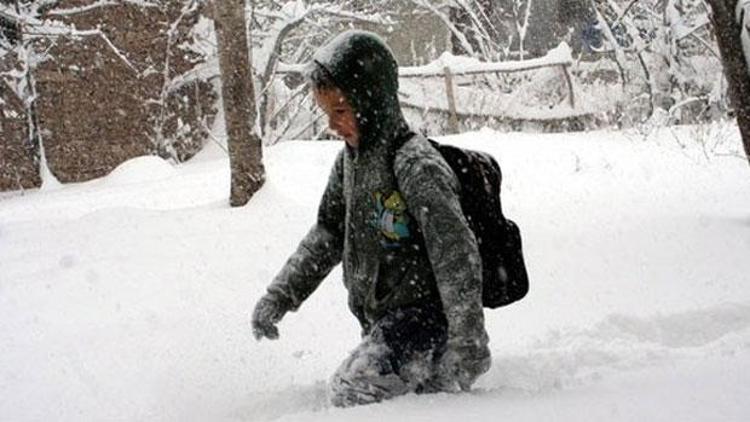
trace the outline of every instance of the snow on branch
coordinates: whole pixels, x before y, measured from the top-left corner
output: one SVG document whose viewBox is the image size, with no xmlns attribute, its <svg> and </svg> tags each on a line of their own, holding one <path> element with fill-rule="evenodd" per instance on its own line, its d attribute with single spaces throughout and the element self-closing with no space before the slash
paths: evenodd
<svg viewBox="0 0 750 422">
<path fill-rule="evenodd" d="M 78 30 L 73 27 L 58 23 L 52 23 L 48 21 L 44 22 L 34 18 L 26 17 L 24 24 L 31 29 L 24 31 L 24 34 L 33 37 L 56 37 L 58 36 L 76 38 L 89 37 L 97 37 L 101 38 L 120 60 L 136 73 L 140 73 L 126 56 L 114 45 L 106 34 L 99 28 L 88 30 Z"/>
<path fill-rule="evenodd" d="M 391 20 L 378 14 L 365 15 L 351 12 L 346 10 L 340 5 L 322 4 L 307 4 L 302 1 L 293 1 L 283 5 L 281 9 L 272 11 L 259 9 L 254 12 L 257 16 L 275 20 L 270 29 L 269 34 L 264 41 L 260 57 L 267 59 L 257 67 L 264 68 L 264 81 L 269 76 L 276 64 L 281 45 L 289 34 L 304 23 L 318 16 L 334 17 L 356 22 L 380 24 L 392 24 Z"/>
<path fill-rule="evenodd" d="M 423 8 L 431 12 L 442 21 L 452 34 L 460 43 L 463 49 L 470 54 L 474 55 L 475 51 L 471 44 L 464 34 L 456 27 L 447 14 L 442 12 L 437 6 L 433 5 L 430 1 L 424 0 L 412 0 L 413 4 Z"/>
<path fill-rule="evenodd" d="M 699 17 L 698 21 L 691 26 L 679 25 L 675 27 L 674 35 L 675 39 L 681 39 L 694 34 L 695 32 L 711 23 L 707 15 L 704 15 Z"/>
<path fill-rule="evenodd" d="M 207 80 L 218 77 L 220 76 L 219 63 L 218 57 L 212 57 L 207 59 L 204 63 L 198 65 L 186 72 L 173 78 L 167 86 L 167 92 L 172 92 L 178 90 L 184 86 L 199 80 Z"/>
<path fill-rule="evenodd" d="M 139 0 L 98 0 L 93 3 L 85 6 L 75 7 L 63 9 L 54 9 L 48 12 L 47 15 L 62 16 L 66 16 L 83 13 L 102 7 L 117 6 L 125 4 L 129 4 L 144 8 L 151 7 L 159 7 L 159 3 L 155 1 Z"/>
<path fill-rule="evenodd" d="M 13 7 L 0 3 L 0 16 L 5 17 L 5 18 L 14 22 L 17 22 L 23 19 L 23 15 L 17 14 Z"/>
</svg>

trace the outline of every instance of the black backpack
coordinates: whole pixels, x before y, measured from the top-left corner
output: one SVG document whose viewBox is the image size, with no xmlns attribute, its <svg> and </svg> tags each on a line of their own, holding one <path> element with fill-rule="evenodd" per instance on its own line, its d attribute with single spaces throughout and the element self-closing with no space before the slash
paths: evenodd
<svg viewBox="0 0 750 422">
<path fill-rule="evenodd" d="M 516 224 L 503 216 L 500 198 L 500 191 L 502 176 L 499 165 L 493 157 L 485 153 L 442 144 L 430 139 L 430 143 L 437 149 L 455 173 L 462 188 L 460 200 L 463 212 L 477 240 L 483 268 L 483 291 L 482 295 L 483 307 L 495 308 L 507 305 L 523 298 L 529 290 L 528 277 L 523 257 L 520 231 Z"/>
</svg>

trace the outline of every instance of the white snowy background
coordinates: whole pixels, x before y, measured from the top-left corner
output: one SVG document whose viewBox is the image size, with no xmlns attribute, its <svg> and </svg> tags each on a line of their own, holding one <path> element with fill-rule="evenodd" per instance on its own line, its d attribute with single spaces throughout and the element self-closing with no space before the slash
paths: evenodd
<svg viewBox="0 0 750 422">
<path fill-rule="evenodd" d="M 335 269 L 303 307 L 280 323 L 281 340 L 255 342 L 248 324 L 253 305 L 314 220 L 316 207 L 340 142 L 286 142 L 264 150 L 269 181 L 245 208 L 228 207 L 229 164 L 219 148 L 209 147 L 191 162 L 175 167 L 155 157 L 131 159 L 105 178 L 89 182 L 0 195 L 0 421 L 35 421 L 445 421 L 750 421 L 750 173 L 735 125 L 706 125 L 697 127 L 667 128 L 649 133 L 607 131 L 551 135 L 498 133 L 486 130 L 441 139 L 445 142 L 487 151 L 496 157 L 504 170 L 503 199 L 506 214 L 521 225 L 532 290 L 522 302 L 486 313 L 494 365 L 469 394 L 408 395 L 385 403 L 348 409 L 330 408 L 325 399 L 325 381 L 358 341 L 359 328 L 347 309 L 340 269 Z"/>
</svg>

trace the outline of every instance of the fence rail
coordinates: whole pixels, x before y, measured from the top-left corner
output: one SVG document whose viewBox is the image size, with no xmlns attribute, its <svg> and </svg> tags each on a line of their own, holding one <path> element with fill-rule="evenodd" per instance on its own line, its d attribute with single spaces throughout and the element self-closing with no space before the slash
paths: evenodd
<svg viewBox="0 0 750 422">
<path fill-rule="evenodd" d="M 458 129 L 459 116 L 466 116 L 470 113 L 458 111 L 456 103 L 456 96 L 455 77 L 465 76 L 510 73 L 529 71 L 551 67 L 559 67 L 561 76 L 566 84 L 568 92 L 567 98 L 571 109 L 575 109 L 575 94 L 569 68 L 574 62 L 569 48 L 566 44 L 562 44 L 541 57 L 532 59 L 500 62 L 481 62 L 471 59 L 465 60 L 461 58 L 450 56 L 445 60 L 441 60 L 422 66 L 405 66 L 399 68 L 399 78 L 405 79 L 432 78 L 443 78 L 445 82 L 445 93 L 448 106 L 447 110 L 431 108 L 429 110 L 448 113 L 450 129 L 457 133 Z M 280 76 L 292 74 L 303 74 L 306 65 L 292 65 L 280 63 L 276 73 Z M 409 108 L 419 108 L 417 104 L 410 103 Z M 422 109 L 428 109 L 425 105 Z"/>
</svg>

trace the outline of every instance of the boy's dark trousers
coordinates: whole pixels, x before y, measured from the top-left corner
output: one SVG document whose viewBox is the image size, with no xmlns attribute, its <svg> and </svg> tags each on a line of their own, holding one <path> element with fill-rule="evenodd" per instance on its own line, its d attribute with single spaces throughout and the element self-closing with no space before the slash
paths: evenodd
<svg viewBox="0 0 750 422">
<path fill-rule="evenodd" d="M 441 309 L 437 309 L 433 306 L 417 306 L 390 311 L 377 321 L 361 343 L 340 366 L 331 379 L 329 395 L 333 405 L 343 407 L 377 402 L 410 392 L 425 393 L 449 390 L 450 383 L 442 377 L 439 368 L 440 358 L 445 351 L 447 338 L 447 321 Z"/>
</svg>

